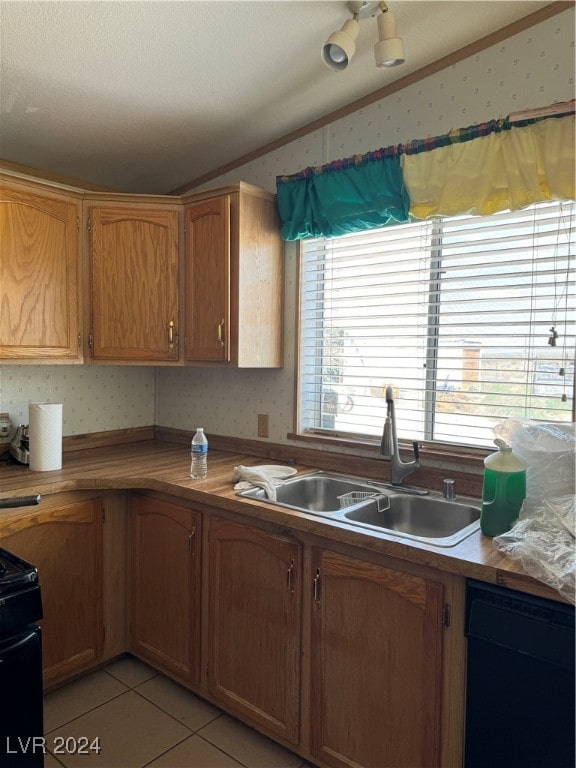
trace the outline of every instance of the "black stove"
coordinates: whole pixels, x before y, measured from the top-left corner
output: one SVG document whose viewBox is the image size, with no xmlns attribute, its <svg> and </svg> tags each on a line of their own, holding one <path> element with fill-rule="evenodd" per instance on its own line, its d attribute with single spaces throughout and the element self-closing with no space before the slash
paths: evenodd
<svg viewBox="0 0 576 768">
<path fill-rule="evenodd" d="M 0 640 L 22 627 L 36 622 L 42 618 L 41 596 L 37 569 L 32 565 L 4 549 L 0 548 Z"/>
<path fill-rule="evenodd" d="M 42 605 L 38 571 L 33 565 L 12 553 L 0 547 L 0 768 L 42 768 L 44 764 L 42 665 L 41 629 L 36 622 L 42 618 Z M 38 499 L 28 503 L 38 503 Z"/>
</svg>

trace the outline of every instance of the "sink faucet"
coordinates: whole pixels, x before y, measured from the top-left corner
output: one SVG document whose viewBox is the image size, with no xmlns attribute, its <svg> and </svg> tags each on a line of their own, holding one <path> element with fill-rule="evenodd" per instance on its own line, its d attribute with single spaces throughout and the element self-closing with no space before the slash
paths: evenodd
<svg viewBox="0 0 576 768">
<path fill-rule="evenodd" d="M 419 459 L 418 443 L 414 441 L 413 446 L 415 459 L 410 462 L 403 462 L 400 456 L 397 437 L 394 401 L 392 387 L 386 387 L 387 415 L 385 421 L 381 444 L 380 455 L 383 457 L 390 457 L 390 480 L 392 485 L 400 485 L 405 477 L 420 466 Z"/>
</svg>

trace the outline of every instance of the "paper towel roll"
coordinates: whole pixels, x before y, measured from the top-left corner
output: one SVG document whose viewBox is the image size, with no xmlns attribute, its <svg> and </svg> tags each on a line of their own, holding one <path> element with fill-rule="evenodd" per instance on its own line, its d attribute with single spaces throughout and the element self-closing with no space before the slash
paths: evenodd
<svg viewBox="0 0 576 768">
<path fill-rule="evenodd" d="M 48 471 L 62 469 L 62 437 L 63 405 L 59 403 L 37 403 L 29 405 L 29 451 L 30 469 L 36 471 Z"/>
</svg>

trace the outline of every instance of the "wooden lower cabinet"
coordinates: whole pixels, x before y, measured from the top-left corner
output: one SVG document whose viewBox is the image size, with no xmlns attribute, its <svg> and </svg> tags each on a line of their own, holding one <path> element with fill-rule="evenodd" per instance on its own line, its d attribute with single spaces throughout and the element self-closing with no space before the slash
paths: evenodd
<svg viewBox="0 0 576 768">
<path fill-rule="evenodd" d="M 210 508 L 202 512 L 152 492 L 132 494 L 126 537 L 126 495 L 117 493 L 94 498 L 87 491 L 48 498 L 43 509 L 4 517 L 0 545 L 35 564 L 39 571 L 44 611 L 42 623 L 45 681 L 49 687 L 127 650 L 199 693 L 234 716 L 300 753 L 303 758 L 325 768 L 455 768 L 461 765 L 464 676 L 464 582 L 426 568 L 334 544 L 292 534 L 274 526 L 247 524 Z M 455 608 L 450 628 L 443 625 L 445 601 Z M 126 582 L 129 602 L 129 633 L 126 639 L 124 619 Z M 123 553 L 128 540 L 128 572 Z"/>
<path fill-rule="evenodd" d="M 441 649 L 443 584 L 325 549 L 314 549 L 312 556 L 313 591 L 311 633 L 311 752 L 324 764 L 338 768 L 426 768 L 440 764 Z"/>
<path fill-rule="evenodd" d="M 101 659 L 104 633 L 103 612 L 103 502 L 100 497 L 31 513 L 4 524 L 0 541 L 1 546 L 35 565 L 38 569 L 43 605 L 42 635 L 44 684 L 51 685 L 92 666 Z"/>
<path fill-rule="evenodd" d="M 189 508 L 136 493 L 133 498 L 130 525 L 130 629 L 129 650 L 140 658 L 145 659 L 186 683 L 197 684 L 199 679 L 200 607 L 200 515 Z"/>
<path fill-rule="evenodd" d="M 211 698 L 236 716 L 289 743 L 297 744 L 299 735 L 299 712 L 302 562 L 302 549 L 300 544 L 290 536 L 245 525 L 214 516 L 209 521 L 208 656 L 208 688 Z"/>
</svg>

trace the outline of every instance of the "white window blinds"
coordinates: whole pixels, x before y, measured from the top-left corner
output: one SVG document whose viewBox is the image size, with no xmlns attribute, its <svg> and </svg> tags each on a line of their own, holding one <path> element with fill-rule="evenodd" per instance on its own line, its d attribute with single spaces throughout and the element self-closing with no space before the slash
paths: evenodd
<svg viewBox="0 0 576 768">
<path fill-rule="evenodd" d="M 386 410 L 385 389 L 394 387 L 398 433 L 401 438 L 485 446 L 493 445 L 493 426 L 509 416 L 551 422 L 571 421 L 574 383 L 576 203 L 565 201 L 482 217 L 463 216 L 384 228 L 327 240 L 322 239 L 303 241 L 300 283 L 299 431 L 376 437 L 381 434 Z"/>
</svg>

